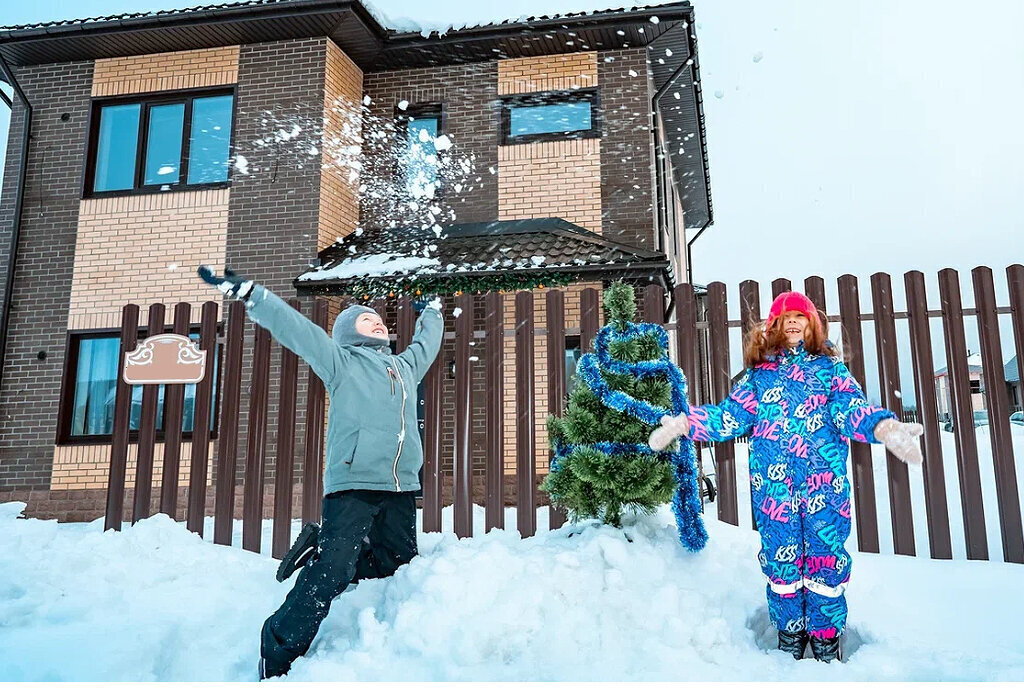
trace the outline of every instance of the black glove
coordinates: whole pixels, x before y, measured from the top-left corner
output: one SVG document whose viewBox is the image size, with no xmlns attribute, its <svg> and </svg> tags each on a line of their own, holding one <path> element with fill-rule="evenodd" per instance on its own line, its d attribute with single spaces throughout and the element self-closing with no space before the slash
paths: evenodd
<svg viewBox="0 0 1024 688">
<path fill-rule="evenodd" d="M 414 310 L 417 314 L 421 313 L 427 306 L 429 302 L 427 298 L 420 298 L 412 302 L 412 306 Z"/>
<path fill-rule="evenodd" d="M 254 287 L 254 282 L 246 280 L 229 269 L 225 268 L 223 276 L 216 276 L 208 266 L 200 266 L 198 269 L 199 276 L 206 282 L 211 285 L 216 287 L 225 294 L 239 300 L 246 300 Z"/>
</svg>

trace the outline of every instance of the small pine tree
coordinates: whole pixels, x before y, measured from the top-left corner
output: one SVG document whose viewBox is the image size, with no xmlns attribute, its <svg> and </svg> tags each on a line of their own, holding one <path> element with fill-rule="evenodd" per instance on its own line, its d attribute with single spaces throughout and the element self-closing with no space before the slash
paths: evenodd
<svg viewBox="0 0 1024 688">
<path fill-rule="evenodd" d="M 684 438 L 661 453 L 651 450 L 646 442 L 663 415 L 681 413 L 686 403 L 685 381 L 680 370 L 668 358 L 666 331 L 658 325 L 632 323 L 636 313 L 635 295 L 631 287 L 618 281 L 606 290 L 603 298 L 607 324 L 594 340 L 594 352 L 583 356 L 577 366 L 578 383 L 572 392 L 563 417 L 549 416 L 547 426 L 554 457 L 551 471 L 542 486 L 555 504 L 567 510 L 573 520 L 596 517 L 617 528 L 626 509 L 650 514 L 660 505 L 672 500 L 683 545 L 694 551 L 702 548 L 707 536 L 701 520 L 693 444 Z"/>
</svg>

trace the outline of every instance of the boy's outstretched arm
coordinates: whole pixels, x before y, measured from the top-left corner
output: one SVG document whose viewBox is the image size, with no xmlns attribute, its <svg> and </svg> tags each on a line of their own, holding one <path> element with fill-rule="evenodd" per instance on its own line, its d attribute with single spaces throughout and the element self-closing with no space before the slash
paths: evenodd
<svg viewBox="0 0 1024 688">
<path fill-rule="evenodd" d="M 274 339 L 306 361 L 327 386 L 333 385 L 344 367 L 348 356 L 343 347 L 338 346 L 324 330 L 269 290 L 226 269 L 224 276 L 218 277 L 203 265 L 199 270 L 200 276 L 208 283 L 215 286 L 227 295 L 245 302 L 247 314 L 254 322 L 268 330 Z"/>
<path fill-rule="evenodd" d="M 425 305 L 416 323 L 413 338 L 409 345 L 398 357 L 408 363 L 414 371 L 416 383 L 424 378 L 427 372 L 437 355 L 441 345 L 443 333 L 443 317 L 441 313 L 439 300 L 435 300 Z"/>
<path fill-rule="evenodd" d="M 866 443 L 883 443 L 890 452 L 905 463 L 918 464 L 923 460 L 916 438 L 923 433 L 923 426 L 916 423 L 901 423 L 893 412 L 881 407 L 869 404 L 859 384 L 842 361 L 837 361 L 833 375 L 828 408 L 833 422 L 841 434 L 853 440 Z"/>
</svg>

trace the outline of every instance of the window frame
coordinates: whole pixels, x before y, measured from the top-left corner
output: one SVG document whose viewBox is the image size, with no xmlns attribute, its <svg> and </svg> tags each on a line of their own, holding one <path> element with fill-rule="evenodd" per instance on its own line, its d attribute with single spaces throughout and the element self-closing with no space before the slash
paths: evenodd
<svg viewBox="0 0 1024 688">
<path fill-rule="evenodd" d="M 409 104 L 404 111 L 395 105 L 395 129 L 397 138 L 408 148 L 408 125 L 410 119 L 434 117 L 438 122 L 437 138 L 446 134 L 447 118 L 447 112 L 443 102 L 434 101 Z M 397 159 L 393 177 L 400 181 L 403 195 L 408 192 L 408 181 L 405 176 L 405 170 L 402 161 Z M 435 189 L 435 198 L 440 199 L 444 197 L 444 188 L 442 184 Z M 444 155 L 441 151 L 435 153 L 439 159 Z"/>
<path fill-rule="evenodd" d="M 223 188 L 230 187 L 232 179 L 232 166 L 228 164 L 226 181 L 187 184 L 189 168 L 192 109 L 194 99 L 232 95 L 231 126 L 228 147 L 230 159 L 234 152 L 237 116 L 237 94 L 235 85 L 204 88 L 154 92 L 110 97 L 91 97 L 81 189 L 81 197 L 85 199 L 128 196 Z M 115 105 L 130 105 L 140 103 L 140 118 L 132 189 L 94 191 L 101 113 L 103 107 Z M 152 106 L 184 103 L 181 150 L 179 165 L 179 182 L 172 184 L 145 184 L 145 160 L 149 126 L 149 113 Z"/>
<path fill-rule="evenodd" d="M 112 337 L 119 340 L 121 332 L 120 328 L 90 328 L 66 331 L 64 364 L 61 378 L 55 446 L 68 446 L 111 445 L 114 434 L 100 435 L 76 436 L 71 435 L 72 416 L 74 407 L 74 378 L 77 371 L 80 347 L 72 345 L 84 339 L 95 339 Z M 219 427 L 219 414 L 221 387 L 219 380 L 222 370 L 224 352 L 220 338 L 222 327 L 218 322 L 216 332 L 216 376 L 214 380 L 214 396 L 211 411 L 212 424 L 210 438 L 212 440 L 217 438 Z M 139 442 L 139 430 L 129 430 L 128 437 L 129 444 Z M 166 432 L 162 429 L 157 429 L 154 441 L 161 443 L 166 441 Z M 136 338 L 141 341 L 148 336 L 148 328 L 139 327 Z M 181 431 L 182 442 L 191 442 L 193 437 L 192 431 Z M 200 333 L 200 325 L 190 325 L 189 335 Z M 165 325 L 164 333 L 173 333 L 173 325 Z"/>
<path fill-rule="evenodd" d="M 601 138 L 602 131 L 601 101 L 599 88 L 586 88 L 510 95 L 500 97 L 501 121 L 499 144 L 504 146 L 547 141 L 556 141 Z M 591 102 L 591 128 L 586 130 L 578 130 L 570 132 L 550 132 L 527 134 L 515 136 L 511 135 L 511 109 L 518 106 L 537 106 L 561 104 L 567 102 Z"/>
</svg>

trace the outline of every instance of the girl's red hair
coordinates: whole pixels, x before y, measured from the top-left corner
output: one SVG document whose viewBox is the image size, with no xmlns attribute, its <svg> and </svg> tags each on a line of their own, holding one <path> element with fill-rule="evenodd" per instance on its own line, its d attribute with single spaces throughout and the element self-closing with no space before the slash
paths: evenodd
<svg viewBox="0 0 1024 688">
<path fill-rule="evenodd" d="M 766 321 L 762 321 L 752 326 L 745 337 L 744 348 L 744 364 L 746 368 L 751 368 L 767 361 L 769 356 L 776 355 L 787 347 L 787 341 L 784 331 L 784 318 L 780 317 L 775 320 L 770 329 L 765 330 Z M 804 339 L 804 348 L 808 353 L 821 355 L 838 356 L 839 350 L 828 341 L 825 314 L 819 309 L 816 317 L 808 318 L 809 331 Z"/>
</svg>

